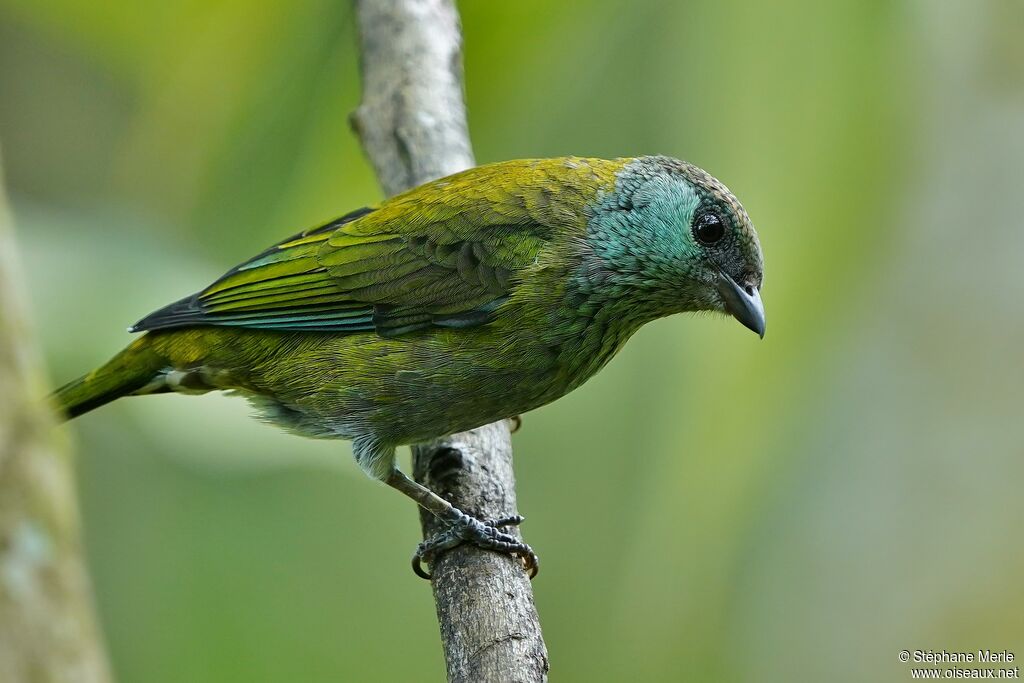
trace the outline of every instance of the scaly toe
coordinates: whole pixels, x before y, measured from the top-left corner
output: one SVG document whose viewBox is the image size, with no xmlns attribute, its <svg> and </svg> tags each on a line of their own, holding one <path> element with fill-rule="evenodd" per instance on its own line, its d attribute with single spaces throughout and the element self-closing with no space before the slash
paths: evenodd
<svg viewBox="0 0 1024 683">
<path fill-rule="evenodd" d="M 506 517 L 500 518 L 493 520 L 482 520 L 482 523 L 486 526 L 497 528 L 499 529 L 504 527 L 515 526 L 519 526 L 525 520 L 524 516 L 516 514 Z"/>
<path fill-rule="evenodd" d="M 529 545 L 510 535 L 499 530 L 502 527 L 517 526 L 525 519 L 520 515 L 514 515 L 490 521 L 483 522 L 462 512 L 456 508 L 452 508 L 450 518 L 445 520 L 448 525 L 447 529 L 420 543 L 412 559 L 412 568 L 416 575 L 428 580 L 433 577 L 423 568 L 423 563 L 430 564 L 439 553 L 467 542 L 481 548 L 519 557 L 531 579 L 537 574 L 539 563 L 537 556 Z"/>
</svg>

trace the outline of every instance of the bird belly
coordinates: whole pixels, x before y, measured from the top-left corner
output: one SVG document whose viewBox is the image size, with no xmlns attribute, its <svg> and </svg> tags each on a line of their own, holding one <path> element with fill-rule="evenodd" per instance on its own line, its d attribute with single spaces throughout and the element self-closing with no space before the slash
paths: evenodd
<svg viewBox="0 0 1024 683">
<path fill-rule="evenodd" d="M 527 367 L 495 368 L 486 364 L 450 358 L 426 367 L 396 370 L 389 377 L 380 377 L 370 382 L 354 381 L 348 385 L 338 403 L 346 405 L 337 428 L 348 438 L 368 432 L 385 441 L 397 444 L 416 443 L 463 431 L 526 412 L 549 402 L 562 395 L 556 373 Z"/>
<path fill-rule="evenodd" d="M 571 384 L 559 367 L 556 354 L 540 345 L 509 344 L 498 330 L 486 330 L 438 330 L 388 339 L 371 334 L 328 335 L 322 334 L 276 335 L 276 343 L 266 343 L 267 333 L 240 330 L 207 332 L 219 339 L 205 339 L 204 347 L 234 349 L 233 353 L 215 354 L 203 359 L 203 376 L 219 378 L 216 388 L 246 396 L 258 410 L 260 419 L 309 437 L 354 439 L 367 436 L 395 445 L 424 441 L 517 415 L 554 400 L 566 392 Z M 266 352 L 250 351 L 260 345 Z"/>
<path fill-rule="evenodd" d="M 611 357 L 628 335 L 574 335 L 556 340 L 494 324 L 470 330 L 432 329 L 388 339 L 371 333 L 343 334 L 279 332 L 211 327 L 152 334 L 153 344 L 169 361 L 169 368 L 190 380 L 176 383 L 186 389 L 226 390 L 249 398 L 263 420 L 308 437 L 354 439 L 368 437 L 392 445 L 421 442 L 524 413 L 555 400 L 583 383 Z"/>
</svg>

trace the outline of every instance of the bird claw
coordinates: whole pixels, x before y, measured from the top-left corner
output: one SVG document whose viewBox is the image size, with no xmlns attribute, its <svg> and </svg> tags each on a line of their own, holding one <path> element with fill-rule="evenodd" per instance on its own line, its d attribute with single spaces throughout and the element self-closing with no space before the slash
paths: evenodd
<svg viewBox="0 0 1024 683">
<path fill-rule="evenodd" d="M 520 514 L 493 520 L 481 521 L 462 512 L 456 508 L 451 508 L 451 518 L 444 520 L 449 528 L 420 543 L 412 559 L 412 568 L 416 575 L 429 581 L 432 577 L 423 567 L 423 561 L 430 565 L 439 553 L 465 543 L 470 543 L 480 548 L 519 557 L 532 580 L 539 571 L 539 559 L 530 546 L 511 535 L 500 531 L 501 527 L 517 526 L 525 520 Z"/>
</svg>

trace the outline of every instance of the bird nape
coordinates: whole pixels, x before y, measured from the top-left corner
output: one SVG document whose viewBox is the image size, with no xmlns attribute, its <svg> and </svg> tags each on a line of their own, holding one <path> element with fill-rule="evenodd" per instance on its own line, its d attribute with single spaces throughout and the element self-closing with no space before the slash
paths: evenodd
<svg viewBox="0 0 1024 683">
<path fill-rule="evenodd" d="M 368 475 L 397 489 L 446 522 L 447 531 L 419 545 L 416 558 L 429 563 L 438 552 L 464 542 L 520 556 L 532 575 L 538 564 L 532 549 L 499 527 L 520 522 L 520 518 L 483 522 L 465 514 L 396 468 L 395 447 L 433 439 L 520 414 L 560 398 L 596 374 L 643 323 L 681 311 L 725 312 L 762 337 L 766 326 L 760 294 L 764 266 L 757 235 L 743 207 L 722 183 L 694 165 L 664 156 L 610 160 L 568 157 L 504 162 L 481 166 L 429 183 L 290 238 L 244 262 L 201 291 L 154 312 L 131 328 L 144 334 L 101 367 L 56 391 L 55 403 L 69 419 L 125 395 L 230 390 L 248 397 L 266 420 L 303 435 L 352 440 L 357 463 Z"/>
</svg>

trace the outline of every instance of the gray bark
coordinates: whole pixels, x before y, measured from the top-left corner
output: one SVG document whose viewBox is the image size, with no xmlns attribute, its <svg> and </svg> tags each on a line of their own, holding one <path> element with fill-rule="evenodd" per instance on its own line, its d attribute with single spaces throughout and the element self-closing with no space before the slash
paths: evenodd
<svg viewBox="0 0 1024 683">
<path fill-rule="evenodd" d="M 105 683 L 110 677 L 91 601 L 91 591 L 82 555 L 77 507 L 71 465 L 64 443 L 58 442 L 48 407 L 33 335 L 25 313 L 26 301 L 16 269 L 14 239 L 0 176 L 0 681 L 15 683 Z"/>
<path fill-rule="evenodd" d="M 461 37 L 458 14 L 451 0 L 356 0 L 361 47 L 362 101 L 351 121 L 386 193 L 391 195 L 427 181 L 474 166 L 462 93 Z M 441 555 L 430 568 L 449 681 L 469 682 L 546 681 L 548 661 L 529 579 L 515 559 L 464 545 Z M 487 520 L 517 513 L 508 422 L 504 421 L 413 448 L 414 477 L 468 513 Z M 421 510 L 421 521 L 425 538 L 440 530 L 435 518 Z M 444 467 L 431 468 L 440 453 Z"/>
</svg>

